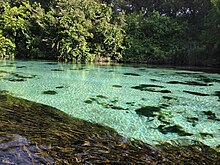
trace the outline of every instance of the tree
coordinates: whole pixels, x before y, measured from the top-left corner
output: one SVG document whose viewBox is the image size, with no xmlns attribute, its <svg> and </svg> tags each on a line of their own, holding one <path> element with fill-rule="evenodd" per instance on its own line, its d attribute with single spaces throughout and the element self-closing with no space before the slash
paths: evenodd
<svg viewBox="0 0 220 165">
<path fill-rule="evenodd" d="M 8 57 L 12 58 L 14 57 L 14 53 L 15 45 L 11 40 L 7 38 L 2 35 L 2 30 L 0 30 L 0 57 Z"/>
<path fill-rule="evenodd" d="M 49 35 L 48 41 L 53 41 L 50 44 L 53 51 L 57 55 L 60 60 L 71 61 L 92 61 L 99 57 L 106 59 L 114 59 L 118 60 L 122 57 L 120 57 L 124 35 L 122 27 L 123 25 L 123 19 L 117 17 L 113 20 L 111 7 L 110 7 L 105 4 L 91 0 L 65 1 L 61 0 L 57 2 L 56 7 L 49 12 L 48 12 L 43 21 L 45 30 Z M 115 20 L 120 19 L 122 22 Z"/>
<path fill-rule="evenodd" d="M 146 16 L 142 13 L 139 14 L 133 13 L 128 16 L 126 20 L 127 22 L 127 26 L 126 33 L 127 31 L 126 45 L 127 49 L 124 52 L 124 60 L 130 62 L 137 62 L 154 63 L 158 64 L 163 63 L 170 63 L 172 58 L 177 54 L 179 54 L 185 51 L 184 39 L 184 34 L 186 30 L 184 22 L 183 24 L 169 17 L 160 15 L 159 12 L 153 12 Z"/>
<path fill-rule="evenodd" d="M 26 47 L 26 43 L 31 37 L 29 34 L 30 26 L 30 22 L 31 10 L 31 6 L 27 3 L 22 3 L 24 4 L 18 7 L 14 6 L 15 7 L 10 7 L 9 5 L 5 5 L 4 7 L 4 11 L 0 16 L 0 29 L 2 30 L 3 36 L 4 36 L 13 42 L 16 46 L 15 53 L 17 54 L 21 54 L 27 52 L 25 51 Z"/>
<path fill-rule="evenodd" d="M 220 0 L 212 0 L 212 7 L 208 14 L 205 18 L 205 29 L 203 30 L 203 34 L 202 38 L 206 47 L 206 55 L 207 53 L 209 57 L 208 58 L 215 66 L 219 66 L 220 64 Z"/>
</svg>

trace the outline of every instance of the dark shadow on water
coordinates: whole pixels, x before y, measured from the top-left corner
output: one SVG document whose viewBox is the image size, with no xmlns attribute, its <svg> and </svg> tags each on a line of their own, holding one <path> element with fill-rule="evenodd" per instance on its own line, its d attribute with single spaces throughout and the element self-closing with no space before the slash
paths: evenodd
<svg viewBox="0 0 220 165">
<path fill-rule="evenodd" d="M 208 147 L 202 144 L 200 144 L 182 147 L 171 146 L 167 144 L 160 145 L 160 148 L 146 144 L 140 141 L 124 138 L 111 128 L 92 123 L 79 119 L 71 117 L 57 109 L 44 105 L 13 97 L 5 91 L 0 91 L 0 164 L 31 164 L 30 162 L 37 164 L 54 164 L 58 165 L 69 164 L 149 164 L 195 164 L 199 162 L 201 164 L 214 164 L 218 162 L 219 153 Z M 199 150 L 193 150 L 193 155 L 191 149 L 197 148 Z"/>
</svg>

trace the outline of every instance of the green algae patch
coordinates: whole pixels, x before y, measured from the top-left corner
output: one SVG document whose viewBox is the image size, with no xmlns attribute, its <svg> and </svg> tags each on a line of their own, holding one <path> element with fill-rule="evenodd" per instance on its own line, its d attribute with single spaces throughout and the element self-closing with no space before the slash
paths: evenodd
<svg viewBox="0 0 220 165">
<path fill-rule="evenodd" d="M 51 69 L 51 71 L 58 71 L 62 72 L 66 70 L 60 69 Z"/>
<path fill-rule="evenodd" d="M 155 79 L 150 79 L 150 81 L 155 82 L 161 82 L 159 80 Z"/>
<path fill-rule="evenodd" d="M 200 132 L 199 134 L 203 137 L 201 138 L 206 138 L 207 136 L 211 136 L 213 139 L 213 135 L 209 133 L 205 132 Z"/>
<path fill-rule="evenodd" d="M 85 70 L 87 68 L 81 67 L 77 68 L 69 69 L 71 70 Z"/>
<path fill-rule="evenodd" d="M 46 90 L 48 91 L 43 91 L 42 94 L 52 95 L 56 95 L 58 93 L 56 91 L 50 90 Z"/>
<path fill-rule="evenodd" d="M 98 95 L 94 98 L 95 97 L 90 97 L 89 99 L 84 101 L 84 103 L 91 104 L 94 102 L 103 107 L 104 108 L 116 110 L 128 110 L 128 108 L 125 108 L 121 106 L 116 104 L 118 101 L 118 99 L 116 98 L 112 100 L 108 99 L 108 97 L 103 95 Z"/>
<path fill-rule="evenodd" d="M 154 92 L 163 93 L 171 93 L 171 91 L 170 90 L 162 89 L 162 90 L 160 89 L 165 87 L 163 86 L 152 84 L 141 84 L 138 86 L 134 86 L 130 88 L 142 91 Z"/>
<path fill-rule="evenodd" d="M 183 127 L 179 125 L 168 126 L 164 125 L 159 125 L 161 126 L 157 126 L 159 127 L 157 128 L 160 132 L 164 134 L 171 133 L 176 133 L 180 136 L 189 136 L 194 135 L 183 130 Z"/>
<path fill-rule="evenodd" d="M 120 85 L 112 85 L 112 87 L 118 88 L 122 88 L 122 86 Z"/>
<path fill-rule="evenodd" d="M 198 124 L 199 118 L 195 117 L 188 117 L 186 118 L 188 122 L 192 124 L 192 126 L 196 126 L 197 122 Z"/>
<path fill-rule="evenodd" d="M 191 72 L 186 72 L 182 71 L 180 72 L 175 72 L 175 74 L 181 75 L 192 76 L 200 74 L 201 73 Z"/>
<path fill-rule="evenodd" d="M 20 69 L 25 68 L 27 68 L 27 66 L 16 66 L 16 68 Z"/>
<path fill-rule="evenodd" d="M 27 81 L 29 79 L 36 78 L 36 75 L 32 75 L 20 73 L 17 73 L 5 71 L 0 71 L 0 77 L 2 77 L 4 81 L 5 80 L 13 82 L 20 82 Z"/>
<path fill-rule="evenodd" d="M 214 78 L 210 78 L 204 75 L 199 75 L 195 77 L 200 81 L 204 82 L 205 83 L 212 83 L 216 82 L 219 83 L 220 81 L 219 79 Z"/>
<path fill-rule="evenodd" d="M 218 96 L 219 98 L 219 102 L 220 100 L 220 91 L 215 91 L 215 92 L 214 96 Z"/>
<path fill-rule="evenodd" d="M 43 64 L 50 65 L 57 65 L 59 63 L 55 62 L 47 62 L 49 63 L 45 63 Z"/>
<path fill-rule="evenodd" d="M 160 112 L 161 108 L 160 110 L 160 107 L 148 106 L 144 106 L 146 107 L 142 107 L 140 108 L 135 110 L 138 115 L 140 115 L 148 117 L 153 117 L 157 115 L 153 112 Z"/>
<path fill-rule="evenodd" d="M 139 90 L 144 91 L 148 90 L 148 88 L 154 88 L 152 87 L 161 88 L 165 88 L 163 86 L 152 84 L 141 84 L 138 86 L 131 87 L 131 88 Z"/>
<path fill-rule="evenodd" d="M 208 119 L 213 120 L 220 121 L 220 119 L 217 118 L 215 114 L 216 113 L 214 113 L 211 111 L 203 111 L 203 112 L 207 117 Z"/>
<path fill-rule="evenodd" d="M 98 95 L 96 96 L 97 98 L 108 99 L 108 97 L 103 95 Z"/>
<path fill-rule="evenodd" d="M 168 96 L 162 96 L 162 98 L 168 101 L 172 100 L 176 100 L 178 99 Z"/>
<path fill-rule="evenodd" d="M 135 102 L 126 102 L 125 104 L 132 106 L 135 106 Z"/>
<path fill-rule="evenodd" d="M 88 104 L 92 104 L 94 102 L 91 100 L 85 100 L 84 103 Z"/>
<path fill-rule="evenodd" d="M 1 67 L 9 67 L 14 68 L 16 66 L 12 64 L 9 64 L 7 65 L 0 66 Z"/>
<path fill-rule="evenodd" d="M 169 90 L 160 90 L 156 91 L 152 91 L 154 92 L 165 93 L 173 93 Z"/>
<path fill-rule="evenodd" d="M 133 76 L 141 76 L 141 75 L 134 73 L 124 73 L 124 75 Z"/>
<path fill-rule="evenodd" d="M 195 95 L 200 96 L 209 96 L 211 95 L 207 94 L 196 92 L 191 91 L 183 90 L 183 92 Z"/>
<path fill-rule="evenodd" d="M 60 89 L 65 88 L 65 86 L 58 86 L 55 88 Z"/>
<path fill-rule="evenodd" d="M 189 81 L 182 82 L 176 81 L 170 81 L 166 83 L 171 84 L 178 84 L 185 85 L 198 86 L 211 86 L 214 84 L 201 83 L 203 82 Z"/>
<path fill-rule="evenodd" d="M 10 78 L 10 79 L 7 79 L 8 81 L 11 81 L 11 82 L 23 82 L 23 81 L 27 81 L 25 79 L 22 79 L 22 78 Z M 6 79 L 5 79 L 6 80 Z"/>
<path fill-rule="evenodd" d="M 157 90 L 153 88 L 149 88 L 144 91 L 152 92 L 165 93 L 171 93 L 171 91 L 169 90 Z"/>
<path fill-rule="evenodd" d="M 171 124 L 171 120 L 170 122 L 171 117 L 167 114 L 163 114 L 161 112 L 158 116 L 158 120 L 164 123 L 165 124 Z"/>
<path fill-rule="evenodd" d="M 80 119 L 74 118 L 55 108 L 10 96 L 5 92 L 0 92 L 0 163 L 4 164 L 6 160 L 12 164 L 55 164 L 59 165 L 66 164 L 184 164 L 196 164 L 198 160 L 196 159 L 198 154 L 202 164 L 214 164 L 218 162 L 219 153 L 215 152 L 206 146 L 206 150 L 197 150 L 187 156 L 186 155 L 180 156 L 175 153 L 191 153 L 191 146 L 180 147 L 161 145 L 160 148 L 152 146 L 137 140 L 131 140 L 120 135 L 111 128 L 88 122 Z M 204 148 L 203 143 L 197 147 Z"/>
</svg>

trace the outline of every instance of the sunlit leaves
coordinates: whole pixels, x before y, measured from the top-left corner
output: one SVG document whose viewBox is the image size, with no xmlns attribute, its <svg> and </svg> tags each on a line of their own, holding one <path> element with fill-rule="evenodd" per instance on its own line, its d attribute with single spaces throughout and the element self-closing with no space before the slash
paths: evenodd
<svg viewBox="0 0 220 165">
<path fill-rule="evenodd" d="M 15 45 L 11 40 L 7 38 L 2 35 L 2 31 L 0 29 L 0 57 L 6 57 L 8 56 L 12 58 L 14 55 Z"/>
</svg>

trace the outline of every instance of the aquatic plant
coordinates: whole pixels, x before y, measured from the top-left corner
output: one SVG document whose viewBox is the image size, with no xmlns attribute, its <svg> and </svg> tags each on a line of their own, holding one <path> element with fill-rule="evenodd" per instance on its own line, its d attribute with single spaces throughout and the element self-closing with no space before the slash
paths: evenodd
<svg viewBox="0 0 220 165">
<path fill-rule="evenodd" d="M 157 147 L 149 145 L 143 142 L 123 137 L 113 130 L 113 129 L 72 117 L 52 107 L 28 101 L 23 99 L 12 97 L 5 91 L 1 91 L 0 94 L 0 148 L 0 162 L 2 163 L 6 161 L 15 164 L 26 164 L 31 161 L 37 164 L 41 163 L 46 164 L 124 164 L 194 164 L 198 163 L 205 164 L 217 164 L 220 154 L 199 142 L 195 144 L 187 146 L 174 146 L 167 143 L 161 144 Z M 171 127 L 161 128 L 164 133 L 171 132 L 184 133 L 180 126 L 169 126 Z M 200 134 L 206 136 L 203 132 Z"/>
</svg>

